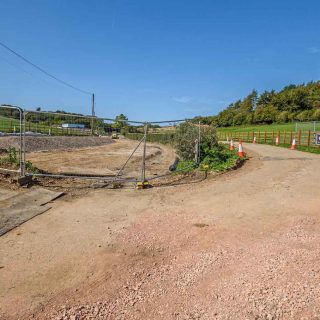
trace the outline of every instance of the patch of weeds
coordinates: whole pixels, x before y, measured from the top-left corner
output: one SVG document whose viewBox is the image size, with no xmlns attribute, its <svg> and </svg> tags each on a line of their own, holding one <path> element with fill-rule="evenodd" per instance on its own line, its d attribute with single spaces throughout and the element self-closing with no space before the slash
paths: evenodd
<svg viewBox="0 0 320 320">
<path fill-rule="evenodd" d="M 192 172 L 196 167 L 197 169 L 197 165 L 194 161 L 188 160 L 181 160 L 177 165 L 175 172 L 175 173 L 179 174 L 180 173 L 188 173 Z"/>
<path fill-rule="evenodd" d="M 0 157 L 0 164 L 6 166 L 8 166 L 12 168 L 19 168 L 20 164 L 20 160 L 19 155 L 17 151 L 14 147 L 9 147 L 4 156 Z M 33 165 L 31 161 L 26 161 L 25 165 L 26 171 L 36 174 L 37 173 L 41 173 L 41 170 L 37 168 Z"/>
<path fill-rule="evenodd" d="M 9 147 L 5 152 L 2 152 L 2 156 L 0 158 L 0 164 L 7 167 L 14 168 L 18 168 L 19 164 L 19 160 L 18 158 L 16 149 L 14 148 Z"/>
<path fill-rule="evenodd" d="M 9 147 L 8 152 L 8 159 L 9 163 L 14 164 L 19 164 L 19 161 L 17 156 L 17 152 L 15 148 L 13 147 Z"/>
<path fill-rule="evenodd" d="M 26 161 L 25 165 L 26 171 L 28 171 L 30 173 L 35 174 L 42 173 L 42 171 L 33 165 L 31 161 Z"/>
<path fill-rule="evenodd" d="M 205 155 L 200 165 L 200 169 L 204 171 L 210 171 L 221 172 L 229 170 L 237 166 L 241 162 L 247 158 L 240 158 L 238 155 L 236 150 L 229 150 L 228 146 L 220 144 L 218 146 L 206 151 Z"/>
</svg>

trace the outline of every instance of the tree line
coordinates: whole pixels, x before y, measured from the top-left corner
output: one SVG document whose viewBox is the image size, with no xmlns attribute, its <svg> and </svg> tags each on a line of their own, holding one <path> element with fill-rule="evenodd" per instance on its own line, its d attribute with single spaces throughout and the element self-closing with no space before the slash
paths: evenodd
<svg viewBox="0 0 320 320">
<path fill-rule="evenodd" d="M 285 87 L 281 90 L 277 92 L 275 90 L 265 91 L 259 95 L 255 89 L 243 99 L 230 104 L 227 108 L 215 116 L 201 117 L 196 117 L 195 121 L 200 119 L 205 124 L 213 125 L 219 127 L 223 127 L 243 125 L 258 124 L 285 123 L 295 121 L 315 121 L 320 120 L 320 81 L 315 82 L 310 82 L 306 84 L 295 85 L 293 84 Z"/>
</svg>

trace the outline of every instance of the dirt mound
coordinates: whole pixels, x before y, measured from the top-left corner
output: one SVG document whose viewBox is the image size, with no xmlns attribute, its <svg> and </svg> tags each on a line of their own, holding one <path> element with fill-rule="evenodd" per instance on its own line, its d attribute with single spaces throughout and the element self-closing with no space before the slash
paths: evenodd
<svg viewBox="0 0 320 320">
<path fill-rule="evenodd" d="M 26 149 L 27 152 L 42 151 L 60 150 L 73 149 L 105 145 L 113 142 L 110 138 L 106 137 L 84 136 L 38 136 L 34 137 L 30 136 L 25 137 Z M 10 147 L 14 147 L 19 150 L 20 142 L 20 137 L 0 137 L 0 149 L 6 149 Z"/>
</svg>

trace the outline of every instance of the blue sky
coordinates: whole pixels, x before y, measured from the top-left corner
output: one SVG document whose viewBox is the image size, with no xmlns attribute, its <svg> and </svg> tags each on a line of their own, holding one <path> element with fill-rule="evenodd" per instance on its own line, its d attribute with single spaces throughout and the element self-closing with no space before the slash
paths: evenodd
<svg viewBox="0 0 320 320">
<path fill-rule="evenodd" d="M 278 89 L 290 83 L 299 83 L 320 79 L 320 1 L 274 0 L 263 1 L 253 0 L 160 0 L 97 0 L 93 1 L 73 0 L 28 0 L 0 0 L 0 41 L 4 43 L 54 75 L 78 87 L 96 94 L 96 111 L 99 116 L 112 117 L 122 112 L 134 120 L 163 120 L 216 114 L 230 103 L 248 94 L 252 89 L 263 90 Z M 90 113 L 91 97 L 77 92 L 60 84 L 40 73 L 0 47 L 0 103 L 14 104 L 27 108 L 41 107 L 47 110 L 63 109 L 72 112 Z"/>
</svg>

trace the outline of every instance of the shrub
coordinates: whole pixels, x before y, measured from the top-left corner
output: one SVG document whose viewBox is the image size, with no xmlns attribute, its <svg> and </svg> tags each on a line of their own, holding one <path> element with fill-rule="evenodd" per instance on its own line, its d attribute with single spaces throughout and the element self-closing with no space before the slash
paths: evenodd
<svg viewBox="0 0 320 320">
<path fill-rule="evenodd" d="M 203 160 L 201 163 L 201 167 L 202 169 L 206 168 L 207 171 L 215 171 L 219 172 L 227 170 L 235 166 L 239 160 L 239 156 L 238 156 L 236 151 L 230 151 L 226 145 L 220 144 L 219 145 L 207 151 Z"/>
<path fill-rule="evenodd" d="M 177 129 L 174 136 L 174 146 L 179 156 L 184 160 L 193 160 L 197 151 L 196 148 L 199 136 L 199 127 L 196 125 L 187 122 L 180 125 Z M 218 145 L 218 140 L 215 128 L 208 126 L 201 126 L 201 138 L 200 149 L 202 156 L 209 150 Z"/>
<path fill-rule="evenodd" d="M 8 159 L 9 163 L 14 164 L 18 164 L 19 162 L 18 158 L 17 157 L 17 152 L 15 148 L 13 147 L 9 147 L 8 152 Z"/>
</svg>

